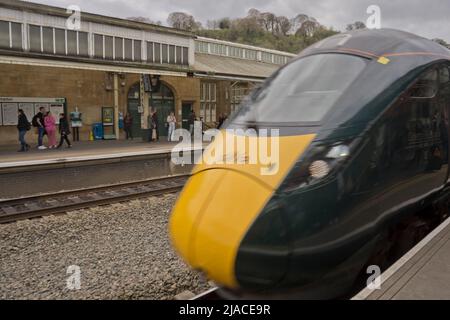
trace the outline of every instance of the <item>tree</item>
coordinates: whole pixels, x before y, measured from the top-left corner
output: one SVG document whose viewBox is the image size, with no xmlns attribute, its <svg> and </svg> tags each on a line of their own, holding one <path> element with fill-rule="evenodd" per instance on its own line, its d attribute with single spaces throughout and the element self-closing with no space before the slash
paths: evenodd
<svg viewBox="0 0 450 320">
<path fill-rule="evenodd" d="M 289 19 L 287 17 L 283 16 L 279 16 L 276 20 L 277 26 L 277 33 L 283 36 L 286 36 L 289 32 L 291 28 L 291 23 Z"/>
<path fill-rule="evenodd" d="M 312 20 L 308 20 L 303 23 L 302 23 L 300 28 L 297 30 L 296 35 L 302 36 L 305 37 L 310 37 L 314 36 L 314 33 L 320 28 L 320 24 L 316 21 Z"/>
<path fill-rule="evenodd" d="M 366 29 L 366 25 L 362 22 L 361 21 L 357 21 L 352 24 L 348 24 L 346 28 L 347 31 L 357 30 L 362 29 Z"/>
<path fill-rule="evenodd" d="M 169 16 L 167 20 L 168 24 L 174 28 L 183 30 L 192 31 L 198 30 L 201 29 L 201 23 L 196 21 L 194 17 L 193 16 L 183 12 L 174 12 L 169 15 Z"/>
<path fill-rule="evenodd" d="M 228 18 L 224 18 L 220 20 L 219 21 L 219 29 L 230 29 L 231 27 L 231 20 Z"/>
</svg>

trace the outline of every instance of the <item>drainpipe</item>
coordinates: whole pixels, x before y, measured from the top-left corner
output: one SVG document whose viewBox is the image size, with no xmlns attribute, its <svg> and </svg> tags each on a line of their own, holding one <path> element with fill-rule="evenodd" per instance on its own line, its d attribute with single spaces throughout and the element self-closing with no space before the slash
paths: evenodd
<svg viewBox="0 0 450 320">
<path fill-rule="evenodd" d="M 120 131 L 119 130 L 119 83 L 118 74 L 114 72 L 114 120 L 115 118 L 114 125 L 114 130 L 116 138 L 116 140 L 119 140 Z"/>
<path fill-rule="evenodd" d="M 148 130 L 150 129 L 148 125 L 149 109 L 149 99 L 147 91 L 146 93 L 144 86 L 143 77 L 141 74 L 140 83 L 140 105 L 142 109 L 141 118 L 141 127 L 144 141 L 146 140 L 146 136 L 149 135 Z"/>
</svg>

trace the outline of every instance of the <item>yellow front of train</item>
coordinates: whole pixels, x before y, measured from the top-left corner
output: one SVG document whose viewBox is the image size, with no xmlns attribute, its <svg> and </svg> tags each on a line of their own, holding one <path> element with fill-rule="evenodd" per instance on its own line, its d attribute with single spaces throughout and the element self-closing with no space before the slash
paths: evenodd
<svg viewBox="0 0 450 320">
<path fill-rule="evenodd" d="M 236 260 L 241 243 L 250 228 L 295 163 L 314 139 L 314 134 L 269 138 L 250 135 L 243 135 L 222 131 L 224 137 L 215 139 L 203 153 L 202 162 L 195 167 L 173 210 L 169 227 L 172 241 L 176 249 L 192 268 L 202 271 L 210 279 L 227 288 L 239 288 L 236 273 Z M 232 144 L 237 145 L 244 141 L 244 147 L 226 148 Z"/>
</svg>

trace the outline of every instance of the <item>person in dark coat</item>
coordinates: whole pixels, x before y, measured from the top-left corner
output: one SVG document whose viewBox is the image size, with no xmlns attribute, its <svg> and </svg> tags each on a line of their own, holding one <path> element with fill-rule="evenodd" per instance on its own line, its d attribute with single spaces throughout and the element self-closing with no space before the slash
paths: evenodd
<svg viewBox="0 0 450 320">
<path fill-rule="evenodd" d="M 132 129 L 133 121 L 133 119 L 129 113 L 127 113 L 124 119 L 124 130 L 126 134 L 126 140 L 130 139 L 130 137 L 133 141 Z"/>
<path fill-rule="evenodd" d="M 70 130 L 68 121 L 66 115 L 63 113 L 61 113 L 60 116 L 59 130 L 60 136 L 60 142 L 57 148 L 61 148 L 65 140 L 68 145 L 68 148 L 70 148 L 73 146 L 68 138 L 69 133 L 70 135 Z"/>
<path fill-rule="evenodd" d="M 26 133 L 30 130 L 31 126 L 23 110 L 19 108 L 18 115 L 18 122 L 17 127 L 19 134 L 19 139 L 21 146 L 21 150 L 20 148 L 19 152 L 23 152 L 27 151 L 31 148 L 30 147 L 26 142 L 25 137 Z"/>
<path fill-rule="evenodd" d="M 156 141 L 159 141 L 158 123 L 158 121 L 157 112 L 155 109 L 152 115 L 152 120 L 153 128 L 155 131 L 152 130 L 152 134 L 155 133 L 155 136 L 152 136 L 152 139 Z"/>
</svg>

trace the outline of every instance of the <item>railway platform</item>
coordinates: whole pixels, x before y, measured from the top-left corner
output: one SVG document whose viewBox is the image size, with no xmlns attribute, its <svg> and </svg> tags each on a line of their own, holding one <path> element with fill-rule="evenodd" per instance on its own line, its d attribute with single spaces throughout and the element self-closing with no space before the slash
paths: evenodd
<svg viewBox="0 0 450 320">
<path fill-rule="evenodd" d="M 17 152 L 18 147 L 10 145 L 4 146 L 0 146 L 0 168 L 5 168 L 21 166 L 30 166 L 84 160 L 93 160 L 120 157 L 128 157 L 142 155 L 147 155 L 163 153 L 168 153 L 177 143 L 164 141 L 158 142 L 144 142 L 137 140 L 119 141 L 112 141 L 104 140 L 100 141 L 74 142 L 72 148 L 68 148 L 39 150 L 36 148 L 32 148 L 27 152 Z"/>
<path fill-rule="evenodd" d="M 366 288 L 353 298 L 353 300 L 450 300 L 450 218 L 449 218 L 438 227 L 405 255 L 380 276 L 381 286 L 379 290 L 373 290 Z"/>
<path fill-rule="evenodd" d="M 172 150 L 178 143 L 162 142 L 145 142 L 137 141 L 106 141 L 78 142 L 73 144 L 73 148 L 39 150 L 35 148 L 27 152 L 19 153 L 15 146 L 0 147 L 0 200 L 5 200 L 60 192 L 75 191 L 88 188 L 95 188 L 158 178 L 174 176 L 182 174 L 189 174 L 193 166 L 189 164 L 183 165 L 175 165 L 171 160 Z M 188 143 L 182 147 L 183 152 L 192 152 L 196 150 L 200 150 L 204 147 L 194 147 Z"/>
</svg>

